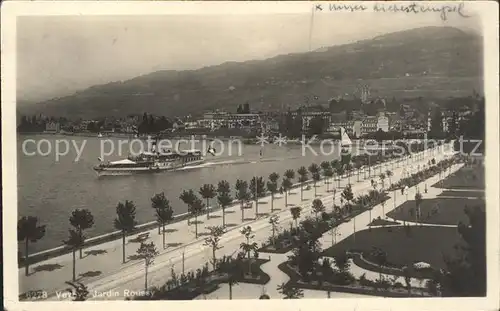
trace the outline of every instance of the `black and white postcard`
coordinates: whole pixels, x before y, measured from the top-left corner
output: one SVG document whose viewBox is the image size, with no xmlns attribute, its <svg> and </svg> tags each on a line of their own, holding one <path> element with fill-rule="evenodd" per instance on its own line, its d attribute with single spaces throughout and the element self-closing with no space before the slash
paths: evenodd
<svg viewBox="0 0 500 311">
<path fill-rule="evenodd" d="M 2 143 L 4 310 L 143 309 L 208 308 L 245 311 L 260 308 L 283 310 L 499 310 L 499 209 L 498 6 L 497 2 L 382 2 L 172 2 L 126 1 L 38 2 L 8 1 L 2 5 Z"/>
</svg>

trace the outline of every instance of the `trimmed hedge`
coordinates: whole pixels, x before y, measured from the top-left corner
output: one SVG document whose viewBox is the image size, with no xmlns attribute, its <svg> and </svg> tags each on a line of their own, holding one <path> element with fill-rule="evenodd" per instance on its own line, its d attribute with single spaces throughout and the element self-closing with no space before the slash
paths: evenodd
<svg viewBox="0 0 500 311">
<path fill-rule="evenodd" d="M 211 293 L 220 288 L 220 284 L 229 282 L 229 278 L 228 274 L 217 271 L 208 272 L 206 264 L 203 269 L 204 270 L 198 269 L 199 271 L 195 277 L 194 273 L 188 273 L 189 277 L 189 281 L 183 281 L 180 286 L 174 285 L 175 287 L 171 288 L 168 284 L 173 282 L 171 278 L 166 284 L 160 287 L 154 287 L 149 289 L 150 293 L 149 295 L 139 296 L 134 297 L 134 300 L 192 300 L 201 295 L 207 294 Z M 240 283 L 246 283 L 263 285 L 268 283 L 270 281 L 270 277 L 261 269 L 261 265 L 269 262 L 269 259 L 252 258 L 251 271 L 252 278 L 249 278 L 247 274 L 241 275 L 236 275 L 233 281 Z M 247 262 L 244 262 L 244 266 L 246 266 Z M 186 278 L 181 275 L 181 279 Z"/>
<path fill-rule="evenodd" d="M 279 269 L 290 277 L 290 280 L 285 285 L 297 288 L 315 290 L 331 291 L 365 295 L 378 296 L 382 295 L 386 297 L 397 298 L 408 297 L 408 293 L 406 289 L 401 289 L 400 291 L 388 290 L 381 291 L 367 284 L 362 285 L 360 281 L 356 281 L 354 284 L 346 285 L 337 285 L 328 283 L 318 284 L 305 283 L 301 281 L 301 277 L 294 269 L 289 266 L 289 262 L 285 262 L 278 265 Z M 422 297 L 416 294 L 414 289 L 412 296 L 417 296 Z M 376 282 L 372 282 L 376 285 Z"/>
</svg>

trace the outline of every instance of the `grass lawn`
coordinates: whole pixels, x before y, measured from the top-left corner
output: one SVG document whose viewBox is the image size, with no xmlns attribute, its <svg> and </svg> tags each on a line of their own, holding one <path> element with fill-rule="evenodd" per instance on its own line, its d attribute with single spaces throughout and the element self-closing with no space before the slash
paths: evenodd
<svg viewBox="0 0 500 311">
<path fill-rule="evenodd" d="M 420 209 L 422 214 L 421 223 L 456 225 L 461 221 L 465 223 L 468 223 L 468 218 L 465 213 L 465 206 L 472 207 L 478 205 L 485 206 L 485 202 L 480 199 L 472 199 L 460 198 L 444 198 L 424 199 L 421 204 Z M 386 215 L 389 217 L 401 221 L 415 221 L 415 215 L 414 211 L 415 207 L 415 200 L 407 201 Z M 438 212 L 433 214 L 433 210 L 436 208 L 437 204 L 439 205 Z"/>
<path fill-rule="evenodd" d="M 485 189 L 485 177 L 484 166 L 479 167 L 463 167 L 453 174 L 444 179 L 441 186 L 441 181 L 431 186 L 436 188 L 459 189 Z"/>
<path fill-rule="evenodd" d="M 445 190 L 440 194 L 439 193 L 438 197 L 470 197 L 483 198 L 485 197 L 485 193 L 484 191 L 466 190 Z"/>
<path fill-rule="evenodd" d="M 353 235 L 324 251 L 323 256 L 333 257 L 336 254 L 344 252 L 349 250 L 362 252 L 365 259 L 371 261 L 370 254 L 374 247 L 378 247 L 387 253 L 388 267 L 402 267 L 413 263 L 422 261 L 428 263 L 435 268 L 445 268 L 444 255 L 451 256 L 455 255 L 454 245 L 462 240 L 456 228 L 444 227 L 411 227 L 410 236 L 407 236 L 405 229 L 402 227 L 376 228 L 370 231 L 367 229 L 356 233 L 355 240 L 355 244 Z"/>
</svg>

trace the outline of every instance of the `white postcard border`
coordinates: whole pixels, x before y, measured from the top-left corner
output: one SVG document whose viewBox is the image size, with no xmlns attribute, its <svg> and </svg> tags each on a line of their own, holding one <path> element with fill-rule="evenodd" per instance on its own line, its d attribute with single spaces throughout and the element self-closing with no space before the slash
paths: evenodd
<svg viewBox="0 0 500 311">
<path fill-rule="evenodd" d="M 498 196 L 499 180 L 499 157 L 498 148 L 499 138 L 498 59 L 498 2 L 489 1 L 466 2 L 467 8 L 482 16 L 484 43 L 484 77 L 486 104 L 486 167 L 487 235 L 487 259 L 488 265 L 487 298 L 374 298 L 352 299 L 340 298 L 330 299 L 272 300 L 232 300 L 169 301 L 147 302 L 97 302 L 89 301 L 82 303 L 52 302 L 18 302 L 18 277 L 16 232 L 17 214 L 17 197 L 16 118 L 16 57 L 15 53 L 16 35 L 16 16 L 28 15 L 150 15 L 173 14 L 275 14 L 310 13 L 318 2 L 181 2 L 111 1 L 105 2 L 91 1 L 71 2 L 61 1 L 47 2 L 39 1 L 31 2 L 13 1 L 2 4 L 1 18 L 2 48 L 2 148 L 3 208 L 3 240 L 4 298 L 6 310 L 66 310 L 71 307 L 74 311 L 92 308 L 122 310 L 133 310 L 139 307 L 151 310 L 176 309 L 206 309 L 252 311 L 258 308 L 268 308 L 276 310 L 309 310 L 322 309 L 349 310 L 491 310 L 498 309 L 499 297 L 499 200 Z M 327 5 L 328 1 L 320 4 Z"/>
</svg>

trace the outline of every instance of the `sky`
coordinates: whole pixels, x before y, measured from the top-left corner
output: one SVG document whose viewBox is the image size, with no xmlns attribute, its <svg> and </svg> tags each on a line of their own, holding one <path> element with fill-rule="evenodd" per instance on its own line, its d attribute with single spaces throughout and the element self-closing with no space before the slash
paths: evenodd
<svg viewBox="0 0 500 311">
<path fill-rule="evenodd" d="M 226 62 L 271 58 L 276 55 L 309 51 L 310 44 L 312 49 L 348 43 L 396 31 L 427 26 L 450 26 L 480 32 L 479 19 L 475 17 L 463 18 L 451 16 L 445 21 L 441 20 L 438 14 L 421 15 L 413 18 L 403 15 L 388 17 L 384 15 L 369 13 L 356 13 L 346 14 L 329 14 L 296 14 L 226 15 L 111 16 L 39 16 L 19 17 L 17 21 L 17 100 L 41 101 L 55 97 L 65 96 L 93 85 L 129 79 L 160 70 L 175 70 L 194 69 Z"/>
</svg>

